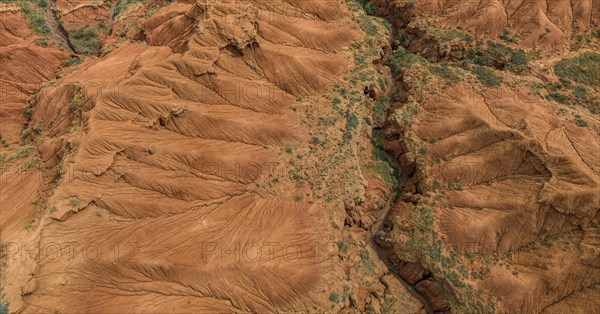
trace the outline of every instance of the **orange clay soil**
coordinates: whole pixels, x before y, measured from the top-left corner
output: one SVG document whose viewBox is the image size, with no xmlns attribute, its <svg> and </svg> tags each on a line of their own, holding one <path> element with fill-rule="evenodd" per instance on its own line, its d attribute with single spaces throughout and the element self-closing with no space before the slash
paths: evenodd
<svg viewBox="0 0 600 314">
<path fill-rule="evenodd" d="M 3 302 L 9 303 L 9 312 L 211 312 L 362 311 L 419 312 L 423 306 L 388 269 L 371 244 L 369 229 L 393 193 L 388 163 L 372 159 L 370 109 L 375 103 L 363 91 L 382 82 L 379 92 L 389 87 L 381 61 L 389 43 L 389 32 L 381 22 L 340 1 L 324 5 L 318 1 L 286 1 L 140 3 L 127 5 L 115 18 L 114 31 L 104 42 L 109 51 L 98 57 L 85 57 L 80 65 L 71 59 L 58 71 L 60 78 L 44 84 L 30 99 L 31 113 L 17 136 L 21 145 L 4 155 L 8 165 L 42 177 L 23 184 L 11 179 L 2 186 L 2 240 L 5 244 L 2 271 Z M 367 213 L 358 226 L 344 227 L 349 209 Z M 368 34 L 362 30 L 362 21 L 374 27 Z M 27 148 L 26 156 L 10 157 Z M 7 75 L 18 73 L 7 68 Z"/>
<path fill-rule="evenodd" d="M 0 78 L 2 86 L 0 120 L 0 131 L 5 141 L 10 144 L 17 142 L 21 134 L 23 124 L 26 120 L 22 112 L 26 105 L 29 96 L 44 82 L 54 79 L 59 68 L 68 54 L 51 47 L 42 47 L 31 44 L 37 37 L 27 26 L 27 20 L 16 5 L 2 3 L 0 7 L 0 61 L 2 65 L 0 72 Z"/>
<path fill-rule="evenodd" d="M 147 312 L 267 312 L 420 313 L 427 312 L 600 312 L 599 216 L 600 200 L 600 121 L 597 101 L 600 88 L 594 60 L 598 47 L 598 1 L 429 1 L 379 0 L 366 3 L 308 0 L 84 2 L 57 0 L 40 10 L 50 31 L 43 35 L 17 2 L 0 4 L 2 102 L 0 108 L 2 179 L 0 189 L 1 303 L 10 313 Z M 85 48 L 86 56 L 66 52 L 74 45 Z M 365 12 L 385 17 L 388 23 Z"/>
</svg>

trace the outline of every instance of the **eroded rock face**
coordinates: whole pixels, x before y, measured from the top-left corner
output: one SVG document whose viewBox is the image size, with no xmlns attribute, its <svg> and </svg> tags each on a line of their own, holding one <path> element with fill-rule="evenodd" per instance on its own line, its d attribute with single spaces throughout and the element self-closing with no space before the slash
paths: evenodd
<svg viewBox="0 0 600 314">
<path fill-rule="evenodd" d="M 64 81 L 81 85 L 70 94 L 80 100 L 83 135 L 75 140 L 76 152 L 69 161 L 74 167 L 49 201 L 57 210 L 50 216 L 58 220 L 44 227 L 41 244 L 73 242 L 98 244 L 101 252 L 119 250 L 127 243 L 135 243 L 136 260 L 115 261 L 111 255 L 92 261 L 77 257 L 69 264 L 40 263 L 38 289 L 25 297 L 25 311 L 37 311 L 49 306 L 60 311 L 78 310 L 141 311 L 230 311 L 235 309 L 256 311 L 299 310 L 310 306 L 311 296 L 319 285 L 323 271 L 315 251 L 319 244 L 310 214 L 318 209 L 283 197 L 260 198 L 253 193 L 254 183 L 268 171 L 267 165 L 275 162 L 279 148 L 302 139 L 297 123 L 283 113 L 297 94 L 322 91 L 345 68 L 344 55 L 302 47 L 286 46 L 269 42 L 270 36 L 262 37 L 255 31 L 259 20 L 254 16 L 235 16 L 241 12 L 228 4 L 191 5 L 178 16 L 159 14 L 148 19 L 144 27 L 148 45 L 121 46 L 107 59 L 89 66 L 85 71 L 66 77 Z M 240 255 L 257 249 L 264 254 L 265 244 L 274 242 L 296 244 L 302 254 L 298 259 L 286 261 L 281 248 L 274 248 L 270 259 L 251 261 Z M 50 98 L 38 105 L 39 111 L 32 121 L 50 124 L 57 119 L 50 113 L 67 109 L 67 102 Z M 220 24 L 223 17 L 247 20 L 238 24 Z M 349 43 L 350 36 L 330 47 L 329 52 Z M 89 87 L 93 83 L 113 85 L 100 91 Z M 328 21 L 312 22 L 324 32 Z M 302 81 L 283 73 L 301 73 Z M 80 298 L 69 297 L 74 291 L 87 296 Z M 343 29 L 330 24 L 332 33 Z M 61 93 L 68 93 L 68 89 L 57 86 Z M 199 17 L 210 8 L 210 15 Z M 271 265 L 278 265 L 274 273 Z"/>
<path fill-rule="evenodd" d="M 105 9 L 110 3 L 82 3 L 65 13 L 65 2 L 57 2 L 62 18 L 73 17 L 72 25 L 63 24 L 70 36 L 88 22 L 113 26 L 102 45 L 106 53 L 69 60 L 63 67 L 60 79 L 47 84 L 31 102 L 32 112 L 25 129 L 31 134 L 22 140 L 35 147 L 43 179 L 33 188 L 44 190 L 36 204 L 36 223 L 31 224 L 28 240 L 44 249 L 40 258 L 23 261 L 11 253 L 4 268 L 12 276 L 2 280 L 11 310 L 27 313 L 51 310 L 58 312 L 286 312 L 338 310 L 359 311 L 417 312 L 423 306 L 390 274 L 370 243 L 371 218 L 345 224 L 346 211 L 368 212 L 374 218 L 393 190 L 380 176 L 391 173 L 381 160 L 374 171 L 365 167 L 371 162 L 370 127 L 364 119 L 373 101 L 363 92 L 381 76 L 374 64 L 387 48 L 389 33 L 380 22 L 341 2 L 300 1 L 200 2 L 168 3 L 132 3 L 114 16 L 116 22 L 106 21 Z M 361 28 L 360 20 L 372 22 L 369 36 Z M 84 7 L 96 6 L 93 16 L 81 16 Z M 335 167 L 322 162 L 327 158 L 335 160 Z M 339 179 L 328 184 L 328 172 Z M 357 62 L 361 66 L 351 72 L 350 67 Z M 352 77 L 353 84 L 343 81 L 345 76 Z M 307 129 L 316 123 L 321 129 Z"/>
<path fill-rule="evenodd" d="M 26 118 L 23 113 L 30 96 L 39 88 L 41 83 L 55 78 L 58 70 L 69 54 L 52 47 L 40 47 L 32 43 L 36 36 L 28 27 L 26 18 L 17 5 L 11 4 L 1 4 L 0 9 L 0 62 L 3 66 L 0 70 L 1 88 L 1 94 L 0 133 L 3 139 L 9 143 L 17 143 L 21 135 L 21 130 Z"/>
<path fill-rule="evenodd" d="M 592 74 L 588 80 L 580 79 L 593 63 L 579 65 L 581 75 L 565 75 L 561 64 L 569 64 L 574 60 L 594 57 L 587 52 L 598 47 L 597 37 L 587 36 L 580 47 L 575 28 L 563 27 L 553 43 L 533 40 L 536 30 L 531 24 L 532 10 L 546 15 L 545 24 L 562 25 L 575 13 L 583 17 L 580 25 L 597 26 L 597 9 L 591 9 L 591 2 L 564 3 L 539 9 L 542 2 L 523 1 L 519 10 L 511 4 L 489 1 L 467 17 L 459 18 L 459 12 L 470 8 L 470 3 L 446 2 L 437 6 L 417 1 L 415 6 L 397 0 L 383 4 L 380 10 L 396 7 L 401 9 L 388 14 L 397 19 L 400 47 L 388 60 L 398 79 L 397 85 L 401 93 L 386 130 L 386 147 L 400 162 L 405 172 L 413 173 L 403 188 L 406 193 L 390 212 L 386 238 L 381 241 L 403 278 L 415 284 L 437 310 L 489 312 L 553 312 L 569 307 L 576 312 L 598 311 L 600 305 L 597 300 L 600 277 L 598 242 L 600 195 L 600 136 L 597 111 L 583 100 L 570 103 L 570 96 L 558 97 L 553 87 L 543 87 L 542 92 L 534 92 L 536 86 L 565 84 L 565 95 L 573 88 L 596 95 L 599 84 Z M 575 52 L 551 54 L 516 70 L 514 52 L 520 47 L 531 47 L 538 44 L 564 48 L 568 43 Z M 512 43 L 501 38 L 484 44 L 480 39 L 492 38 L 507 25 L 532 32 Z M 500 18 L 486 26 L 478 18 L 501 9 L 511 16 L 508 22 Z M 433 25 L 433 21 L 452 21 L 462 26 L 461 30 Z M 580 299 L 592 295 L 595 301 L 576 303 Z M 469 52 L 454 58 L 448 51 Z M 566 10 L 573 13 L 557 15 L 553 13 Z M 494 57 L 486 55 L 491 47 Z M 533 52 L 527 49 L 521 52 L 525 55 Z"/>
<path fill-rule="evenodd" d="M 413 313 L 427 310 L 466 312 L 598 312 L 600 165 L 600 138 L 596 97 L 600 94 L 593 68 L 597 38 L 577 39 L 583 28 L 595 28 L 598 12 L 593 0 L 554 5 L 543 1 L 375 1 L 376 8 L 363 8 L 386 15 L 394 27 L 366 15 L 357 3 L 310 1 L 89 2 L 59 1 L 44 8 L 43 18 L 53 27 L 51 9 L 56 5 L 56 23 L 64 25 L 41 37 L 25 26 L 30 23 L 16 6 L 1 7 L 2 77 L 16 92 L 1 101 L 2 140 L 11 139 L 1 156 L 11 170 L 2 172 L 2 244 L 2 304 L 9 300 L 11 312 L 352 312 Z M 65 42 L 89 49 L 70 56 Z"/>
<path fill-rule="evenodd" d="M 114 5 L 112 1 L 92 1 L 70 0 L 55 0 L 55 7 L 65 29 L 70 32 L 81 28 L 87 25 L 90 25 L 102 23 L 106 26 L 110 26 L 112 13 Z"/>
<path fill-rule="evenodd" d="M 493 266 L 483 280 L 473 282 L 473 289 L 481 288 L 496 297 L 502 297 L 500 303 L 507 311 L 526 310 L 536 312 L 584 287 L 592 287 L 597 284 L 600 273 L 597 261 L 598 253 L 593 244 L 598 228 L 598 170 L 597 153 L 600 149 L 598 134 L 570 123 L 563 123 L 546 109 L 548 105 L 538 99 L 506 89 L 490 90 L 478 93 L 456 87 L 452 91 L 426 98 L 420 103 L 419 112 L 409 132 L 415 147 L 426 148 L 420 190 L 425 194 L 437 194 L 439 199 L 432 203 L 436 234 L 446 245 L 459 248 L 460 254 L 477 253 L 483 258 L 497 258 L 507 266 Z M 467 269 L 466 281 L 471 282 L 471 272 L 478 267 L 474 262 Z M 409 216 L 407 224 L 414 229 L 414 223 Z M 506 285 L 505 292 L 498 290 L 501 285 Z M 437 141 L 430 145 L 430 139 L 435 137 Z M 536 301 L 530 301 L 532 292 Z M 561 285 L 561 289 L 548 288 Z M 581 277 L 581 272 L 591 275 Z M 399 157 L 407 152 L 398 152 Z"/>
<path fill-rule="evenodd" d="M 598 3 L 593 0 L 565 1 L 524 0 L 512 1 L 494 0 L 474 1 L 443 1 L 417 0 L 411 1 L 398 0 L 394 1 L 377 1 L 391 7 L 403 7 L 408 3 L 407 11 L 413 11 L 417 14 L 434 19 L 438 26 L 454 28 L 458 26 L 467 31 L 485 38 L 495 40 L 500 36 L 507 39 L 512 39 L 529 48 L 539 47 L 545 50 L 562 48 L 568 41 L 571 34 L 576 33 L 590 34 L 593 30 L 593 26 L 599 24 L 600 14 Z"/>
</svg>

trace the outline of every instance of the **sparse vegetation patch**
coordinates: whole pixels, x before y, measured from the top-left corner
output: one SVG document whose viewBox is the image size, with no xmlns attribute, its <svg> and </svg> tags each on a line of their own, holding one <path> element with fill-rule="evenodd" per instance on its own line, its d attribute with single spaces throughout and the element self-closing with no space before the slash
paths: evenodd
<svg viewBox="0 0 600 314">
<path fill-rule="evenodd" d="M 570 59 L 563 59 L 555 64 L 555 73 L 562 79 L 567 79 L 582 84 L 596 86 L 600 86 L 600 54 L 592 52 L 589 52 Z"/>
<path fill-rule="evenodd" d="M 98 51 L 102 40 L 99 31 L 98 26 L 87 25 L 69 33 L 69 39 L 75 48 L 77 52 L 85 54 L 96 54 Z"/>
</svg>

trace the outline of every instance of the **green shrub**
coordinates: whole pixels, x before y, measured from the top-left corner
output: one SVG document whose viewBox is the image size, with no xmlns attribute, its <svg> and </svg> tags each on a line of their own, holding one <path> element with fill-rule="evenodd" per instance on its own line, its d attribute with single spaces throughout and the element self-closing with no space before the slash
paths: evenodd
<svg viewBox="0 0 600 314">
<path fill-rule="evenodd" d="M 453 285 L 458 287 L 459 285 L 460 287 L 461 283 L 458 277 L 458 276 L 455 272 L 451 271 L 451 272 L 446 273 L 446 279 L 448 279 Z"/>
<path fill-rule="evenodd" d="M 481 42 L 479 42 L 476 48 L 472 48 L 467 51 L 467 56 L 466 63 L 471 63 L 482 66 L 493 67 L 502 70 L 507 67 L 518 73 L 524 70 L 527 66 L 530 60 L 537 58 L 534 54 L 529 54 L 520 48 L 516 50 L 503 44 L 495 42 L 489 41 L 486 46 Z"/>
<path fill-rule="evenodd" d="M 568 79 L 578 83 L 587 85 L 600 86 L 600 54 L 592 52 L 588 52 L 576 57 L 562 60 L 555 64 L 555 71 L 556 75 L 563 79 Z"/>
<path fill-rule="evenodd" d="M 357 128 L 358 126 L 358 116 L 354 113 L 352 113 L 348 115 L 347 120 L 347 130 L 352 130 Z"/>
<path fill-rule="evenodd" d="M 37 168 L 37 167 L 39 164 L 40 160 L 38 158 L 34 158 L 34 159 L 28 161 L 23 164 L 24 169 Z"/>
<path fill-rule="evenodd" d="M 45 8 L 49 5 L 48 4 L 46 0 L 34 0 L 35 3 L 39 6 L 43 8 Z"/>
<path fill-rule="evenodd" d="M 381 90 L 385 90 L 386 84 L 386 83 L 385 79 L 384 79 L 380 77 L 376 80 L 378 80 L 379 86 Z"/>
<path fill-rule="evenodd" d="M 577 114 L 576 116 L 575 114 L 575 122 L 578 126 L 582 127 L 586 127 L 588 126 L 588 122 L 584 120 L 583 120 L 581 116 Z"/>
<path fill-rule="evenodd" d="M 29 24 L 30 28 L 31 28 L 38 33 L 44 35 L 48 35 L 52 32 L 46 23 L 45 19 L 41 17 L 34 17 L 30 19 Z"/>
<path fill-rule="evenodd" d="M 80 104 L 81 100 L 79 95 L 75 95 L 71 100 L 69 104 L 69 109 L 71 113 L 74 113 L 77 109 Z"/>
<path fill-rule="evenodd" d="M 1 289 L 0 291 L 0 314 L 8 314 L 9 312 L 9 307 L 8 309 L 9 303 L 4 300 L 3 295 L 1 295 Z"/>
<path fill-rule="evenodd" d="M 45 35 L 49 35 L 51 32 L 50 28 L 48 27 L 44 18 L 42 17 L 32 17 L 29 22 L 29 26 L 35 31 L 40 34 Z"/>
<path fill-rule="evenodd" d="M 342 252 L 346 252 L 348 248 L 348 246 L 344 240 L 339 240 L 337 243 L 338 249 Z"/>
<path fill-rule="evenodd" d="M 455 38 L 459 38 L 463 40 L 468 43 L 470 43 L 475 39 L 470 35 L 461 31 L 455 30 L 449 30 L 451 31 L 444 32 L 440 37 L 441 39 L 445 41 L 449 41 L 455 39 Z"/>
<path fill-rule="evenodd" d="M 572 88 L 573 90 L 573 94 L 578 101 L 585 101 L 587 98 L 587 90 L 585 87 L 581 86 L 577 86 Z"/>
<path fill-rule="evenodd" d="M 378 30 L 377 26 L 370 21 L 369 20 L 365 20 L 362 24 L 362 28 L 368 35 L 373 36 L 377 34 Z"/>
<path fill-rule="evenodd" d="M 84 61 L 83 60 L 77 57 L 73 57 L 63 62 L 64 67 L 65 66 L 68 66 L 73 65 L 80 64 Z"/>
<path fill-rule="evenodd" d="M 443 268 L 449 268 L 453 267 L 456 263 L 456 259 L 454 255 L 453 257 L 452 255 L 450 256 L 442 256 L 441 260 Z"/>
<path fill-rule="evenodd" d="M 25 117 L 28 118 L 30 117 L 32 113 L 32 109 L 30 105 L 29 105 L 24 108 L 23 108 L 22 112 Z"/>
<path fill-rule="evenodd" d="M 529 61 L 529 60 L 526 54 L 522 49 L 518 49 L 513 52 L 511 56 L 511 63 L 518 66 L 525 65 L 527 65 Z"/>
<path fill-rule="evenodd" d="M 468 279 L 469 275 L 468 271 L 464 265 L 462 265 L 459 267 L 459 271 L 463 277 L 463 278 Z"/>
<path fill-rule="evenodd" d="M 111 52 L 112 52 L 112 49 L 110 48 L 106 49 L 104 49 L 101 53 L 100 57 L 105 57 L 107 55 Z"/>
<path fill-rule="evenodd" d="M 484 85 L 488 87 L 495 87 L 499 86 L 502 82 L 502 78 L 498 76 L 495 75 L 493 70 L 487 67 L 481 66 L 474 66 L 476 67 L 472 70 L 480 82 Z"/>
<path fill-rule="evenodd" d="M 566 95 L 561 93 L 556 92 L 554 93 L 550 93 L 547 98 L 556 100 L 556 101 L 564 104 L 565 102 L 566 104 L 569 99 L 570 98 Z"/>
<path fill-rule="evenodd" d="M 380 159 L 379 161 L 372 162 L 365 166 L 365 169 L 372 173 L 379 178 L 383 180 L 395 189 L 398 187 L 397 170 L 392 167 L 394 173 L 390 175 L 390 168 L 391 166 L 382 150 L 378 148 L 374 148 L 374 154 L 376 158 Z M 381 159 L 385 159 L 386 160 L 381 160 Z"/>
<path fill-rule="evenodd" d="M 552 91 L 560 90 L 564 87 L 559 83 L 553 83 L 555 84 L 551 84 L 547 86 L 548 89 Z"/>
<path fill-rule="evenodd" d="M 460 77 L 455 74 L 455 73 L 449 66 L 445 65 L 435 65 L 430 68 L 431 72 L 436 75 L 440 77 L 453 84 L 458 82 L 460 81 Z"/>
<path fill-rule="evenodd" d="M 7 161 L 10 161 L 19 158 L 24 157 L 28 157 L 30 153 L 34 150 L 34 147 L 30 146 L 28 146 L 23 148 L 16 153 L 8 157 Z"/>
<path fill-rule="evenodd" d="M 512 32 L 513 31 L 509 28 L 505 28 L 502 32 L 498 37 L 503 40 L 510 43 L 514 43 L 517 41 L 516 38 L 510 36 Z"/>
<path fill-rule="evenodd" d="M 405 33 L 403 33 L 399 38 L 399 42 L 401 46 L 406 48 L 410 46 L 410 42 L 411 42 L 413 36 L 409 34 Z"/>
<path fill-rule="evenodd" d="M 513 49 L 503 44 L 495 42 L 488 42 L 488 48 L 487 50 L 491 56 L 495 59 L 509 59 L 513 52 Z"/>
<path fill-rule="evenodd" d="M 87 54 L 96 54 L 101 44 L 101 39 L 96 30 L 93 26 L 87 25 L 70 33 L 69 34 L 69 38 L 74 47 L 77 52 Z"/>
<path fill-rule="evenodd" d="M 69 205 L 72 207 L 76 207 L 80 204 L 80 200 L 76 197 L 72 197 L 74 198 L 69 199 Z"/>
<path fill-rule="evenodd" d="M 462 191 L 464 188 L 462 184 L 458 183 L 455 183 L 453 184 L 449 187 L 450 189 Z"/>
<path fill-rule="evenodd" d="M 412 122 L 414 116 L 418 115 L 419 111 L 418 107 L 410 103 L 407 103 L 406 105 L 401 108 L 401 112 L 400 112 L 402 120 L 403 125 L 407 126 L 411 126 L 413 122 L 413 120 Z"/>
<path fill-rule="evenodd" d="M 136 3 L 141 2 L 143 1 L 141 0 L 118 0 L 117 4 L 115 8 L 114 16 L 116 17 L 117 16 L 125 9 L 129 6 Z"/>
<path fill-rule="evenodd" d="M 385 125 L 386 116 L 387 110 L 389 107 L 389 103 L 388 99 L 384 94 L 379 100 L 375 102 L 373 109 L 372 117 L 374 121 L 375 121 L 381 126 Z"/>
<path fill-rule="evenodd" d="M 39 38 L 35 40 L 34 43 L 36 45 L 45 47 L 49 45 L 49 44 L 45 38 Z"/>
<path fill-rule="evenodd" d="M 426 60 L 418 55 L 413 54 L 409 52 L 403 47 L 400 47 L 394 51 L 387 59 L 387 64 L 395 74 L 399 74 L 407 68 L 415 64 L 420 62 L 425 64 Z"/>
<path fill-rule="evenodd" d="M 417 206 L 411 213 L 411 220 L 413 227 L 420 231 L 424 232 L 430 229 L 434 222 L 434 218 L 433 213 L 431 207 L 425 206 Z"/>
<path fill-rule="evenodd" d="M 44 19 L 42 14 L 43 8 L 47 6 L 47 2 L 44 0 L 40 0 L 38 3 L 34 2 L 28 2 L 24 1 L 19 3 L 21 11 L 26 17 L 28 22 L 28 26 L 37 33 L 43 35 L 49 35 L 51 32 L 51 30 Z"/>
<path fill-rule="evenodd" d="M 373 4 L 369 3 L 369 0 L 361 0 L 360 3 L 366 14 L 370 15 L 374 15 L 376 10 Z"/>
</svg>

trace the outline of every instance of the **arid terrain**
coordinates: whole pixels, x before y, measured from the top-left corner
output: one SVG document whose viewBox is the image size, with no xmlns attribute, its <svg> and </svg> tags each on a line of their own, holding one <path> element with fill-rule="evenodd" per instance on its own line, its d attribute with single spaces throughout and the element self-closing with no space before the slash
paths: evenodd
<svg viewBox="0 0 600 314">
<path fill-rule="evenodd" d="M 220 1 L 110 0 L 0 0 L 0 243 L 0 313 L 220 313 L 224 312 L 289 313 L 600 313 L 600 2 L 596 0 L 230 0 Z"/>
</svg>

